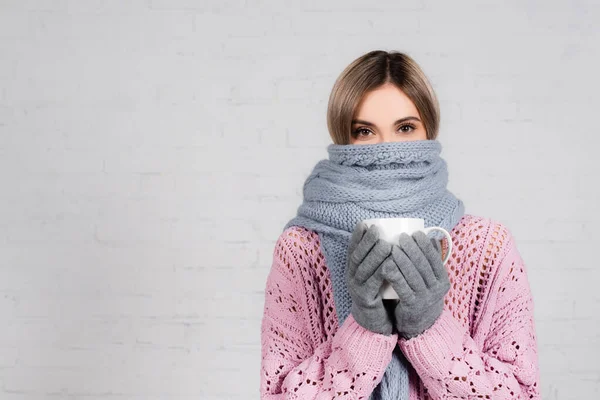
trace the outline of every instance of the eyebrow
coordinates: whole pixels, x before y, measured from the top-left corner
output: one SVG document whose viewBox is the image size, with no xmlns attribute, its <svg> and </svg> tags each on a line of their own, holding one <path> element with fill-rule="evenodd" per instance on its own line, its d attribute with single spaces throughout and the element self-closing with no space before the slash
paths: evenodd
<svg viewBox="0 0 600 400">
<path fill-rule="evenodd" d="M 410 120 L 420 121 L 420 119 L 416 117 L 413 116 L 409 116 L 396 120 L 393 125 L 397 124 Z M 350 123 L 355 124 L 360 123 L 369 126 L 374 126 L 376 125 L 368 121 L 356 119 Z"/>
</svg>

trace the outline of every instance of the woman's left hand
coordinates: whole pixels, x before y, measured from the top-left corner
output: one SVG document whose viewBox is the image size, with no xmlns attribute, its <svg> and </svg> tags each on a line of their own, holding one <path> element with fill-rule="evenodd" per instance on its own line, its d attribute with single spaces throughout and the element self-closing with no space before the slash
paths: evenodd
<svg viewBox="0 0 600 400">
<path fill-rule="evenodd" d="M 450 288 L 450 284 L 447 272 L 442 260 L 440 243 L 435 239 L 430 239 L 423 231 L 416 231 L 412 236 L 406 233 L 401 234 L 398 245 L 393 245 L 391 256 L 396 263 L 388 263 L 382 272 L 385 278 L 400 297 L 394 309 L 395 323 L 398 332 L 403 338 L 410 339 L 420 334 L 433 325 L 442 312 L 444 305 L 444 297 Z"/>
</svg>

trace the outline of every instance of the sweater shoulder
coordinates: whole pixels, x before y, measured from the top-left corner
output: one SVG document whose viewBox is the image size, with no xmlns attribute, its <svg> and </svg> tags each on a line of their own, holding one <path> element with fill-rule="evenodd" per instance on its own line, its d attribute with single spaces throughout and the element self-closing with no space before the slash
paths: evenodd
<svg viewBox="0 0 600 400">
<path fill-rule="evenodd" d="M 452 231 L 453 243 L 456 253 L 452 255 L 458 258 L 458 263 L 469 260 L 471 267 L 474 267 L 474 272 L 478 272 L 480 277 L 486 276 L 490 279 L 499 273 L 499 269 L 503 260 L 510 251 L 515 247 L 514 238 L 510 229 L 503 223 L 495 219 L 471 214 L 466 214 L 460 221 Z M 468 249 L 468 254 L 460 250 Z M 463 257 L 459 256 L 463 253 Z"/>
<path fill-rule="evenodd" d="M 489 258 L 502 259 L 510 249 L 513 239 L 512 231 L 503 223 L 495 219 L 471 214 L 465 214 L 454 228 L 451 234 L 454 243 L 465 246 L 466 245 L 479 249 L 484 257 L 479 261 L 488 262 L 485 258 Z"/>
<path fill-rule="evenodd" d="M 301 226 L 290 226 L 282 232 L 277 241 L 283 241 L 293 246 L 292 250 L 302 250 L 302 252 L 307 251 L 312 247 L 318 244 L 318 235 L 316 232 Z"/>
<path fill-rule="evenodd" d="M 320 250 L 320 241 L 317 233 L 304 227 L 298 226 L 291 226 L 282 232 L 277 241 L 277 245 L 285 247 L 290 257 L 293 259 L 296 269 L 304 275 L 313 275 L 311 270 L 315 270 L 314 265 L 315 261 L 323 257 Z"/>
<path fill-rule="evenodd" d="M 453 248 L 449 265 L 449 271 L 453 285 L 457 290 L 456 298 L 465 300 L 468 305 L 468 310 L 463 311 L 470 316 L 470 321 L 474 322 L 479 320 L 485 304 L 489 301 L 492 288 L 506 273 L 503 261 L 507 254 L 514 246 L 514 240 L 511 232 L 507 226 L 498 220 L 491 218 L 469 214 L 465 214 L 459 222 L 451 232 Z M 464 314 L 457 312 L 457 316 L 464 316 Z M 462 291 L 464 291 L 460 298 L 457 295 Z"/>
<path fill-rule="evenodd" d="M 304 291 L 308 322 L 311 327 L 311 332 L 315 344 L 321 343 L 336 332 L 338 325 L 338 321 L 334 302 L 332 281 L 321 247 L 320 237 L 318 233 L 304 227 L 296 226 L 291 226 L 282 233 L 279 240 L 285 243 L 296 260 L 295 266 L 297 275 Z"/>
</svg>

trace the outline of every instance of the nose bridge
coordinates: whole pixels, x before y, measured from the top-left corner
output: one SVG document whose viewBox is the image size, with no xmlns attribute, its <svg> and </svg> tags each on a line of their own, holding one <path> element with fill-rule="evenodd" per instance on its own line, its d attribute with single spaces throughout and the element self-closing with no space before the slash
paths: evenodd
<svg viewBox="0 0 600 400">
<path fill-rule="evenodd" d="M 394 133 L 395 132 L 386 132 L 379 136 L 379 142 L 393 142 L 398 140 L 398 139 Z"/>
</svg>

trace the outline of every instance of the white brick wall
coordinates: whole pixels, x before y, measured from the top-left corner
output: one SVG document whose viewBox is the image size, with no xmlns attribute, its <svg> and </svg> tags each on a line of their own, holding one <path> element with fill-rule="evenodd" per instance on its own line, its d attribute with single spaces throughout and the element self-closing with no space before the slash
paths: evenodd
<svg viewBox="0 0 600 400">
<path fill-rule="evenodd" d="M 442 103 L 441 139 L 450 168 L 450 188 L 465 201 L 468 212 L 501 220 L 513 231 L 530 272 L 536 308 L 544 400 L 592 399 L 600 397 L 600 328 L 597 256 L 599 186 L 597 110 L 600 6 L 594 1 L 427 2 L 423 0 L 363 2 L 359 1 L 41 0 L 0 0 L 0 177 L 4 187 L 0 199 L 0 399 L 4 400 L 66 399 L 70 400 L 257 399 L 263 291 L 275 240 L 300 203 L 302 182 L 329 143 L 325 122 L 326 99 L 336 76 L 353 58 L 375 48 L 405 50 L 419 61 L 433 82 Z"/>
</svg>

